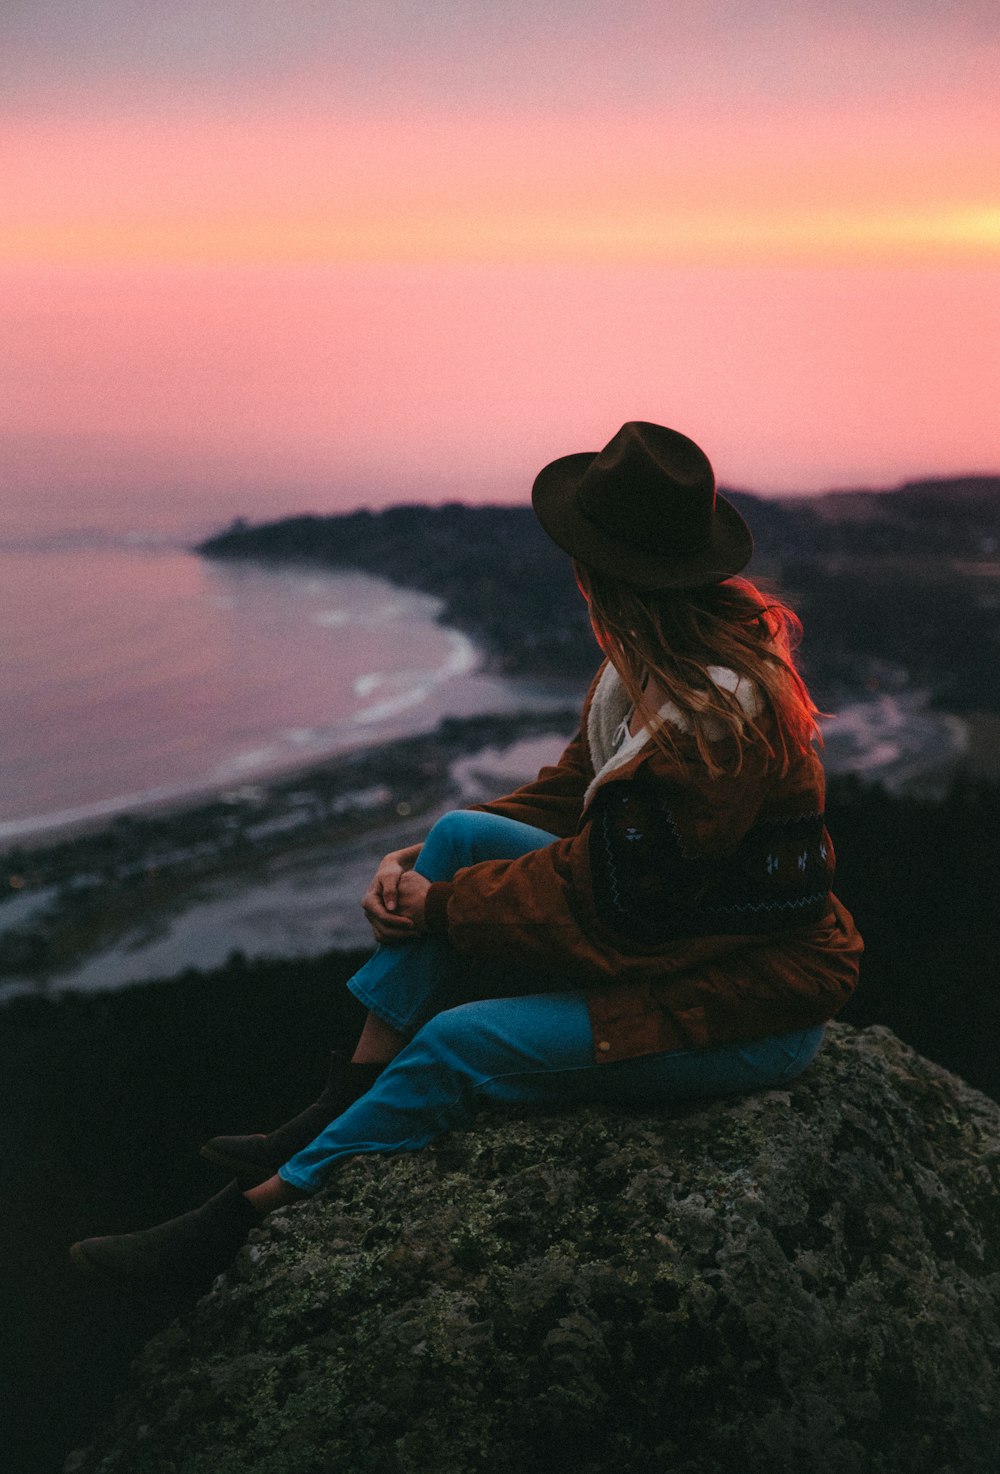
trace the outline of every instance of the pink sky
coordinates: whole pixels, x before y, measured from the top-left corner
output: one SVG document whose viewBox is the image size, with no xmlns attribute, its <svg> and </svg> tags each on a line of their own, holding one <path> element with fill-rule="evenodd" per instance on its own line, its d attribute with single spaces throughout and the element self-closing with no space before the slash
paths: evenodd
<svg viewBox="0 0 1000 1474">
<path fill-rule="evenodd" d="M 702 440 L 725 482 L 765 490 L 801 490 L 1000 467 L 996 406 L 1000 377 L 1000 139 L 996 102 L 1000 25 L 993 3 L 863 5 L 846 0 L 823 4 L 559 2 L 544 10 L 448 0 L 422 4 L 163 0 L 154 10 L 123 0 L 16 0 L 0 24 L 5 172 L 0 244 L 1 479 L 16 492 L 51 498 L 75 517 L 119 490 L 151 501 L 164 484 L 243 507 L 281 487 L 292 505 L 449 496 L 521 499 L 541 462 L 567 450 L 598 448 L 627 417 L 663 420 Z"/>
</svg>

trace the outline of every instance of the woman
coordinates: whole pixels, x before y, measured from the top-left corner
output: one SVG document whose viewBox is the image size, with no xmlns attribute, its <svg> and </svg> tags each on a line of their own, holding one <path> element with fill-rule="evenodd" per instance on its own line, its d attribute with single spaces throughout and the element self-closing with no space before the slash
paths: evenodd
<svg viewBox="0 0 1000 1474">
<path fill-rule="evenodd" d="M 469 1119 L 482 1101 L 553 1105 L 580 1100 L 653 1103 L 778 1087 L 804 1070 L 820 1046 L 824 1026 L 855 988 L 862 944 L 849 915 L 830 892 L 834 860 L 823 818 L 823 777 L 813 744 L 817 712 L 794 665 L 791 646 L 798 622 L 787 608 L 736 576 L 749 560 L 753 543 L 742 517 L 715 490 L 713 470 L 701 449 L 681 434 L 646 422 L 630 422 L 600 452 L 565 456 L 543 468 L 532 499 L 542 526 L 571 557 L 604 661 L 586 696 L 580 729 L 557 764 L 508 797 L 440 819 L 423 843 L 384 858 L 363 903 L 380 948 L 348 985 L 370 1011 L 352 1062 L 335 1056 L 327 1088 L 315 1105 L 272 1135 L 213 1139 L 202 1151 L 239 1177 L 202 1208 L 145 1232 L 82 1241 L 70 1250 L 79 1266 L 126 1284 L 201 1283 L 224 1266 L 262 1214 L 316 1192 L 340 1163 L 365 1152 L 413 1150 Z"/>
</svg>

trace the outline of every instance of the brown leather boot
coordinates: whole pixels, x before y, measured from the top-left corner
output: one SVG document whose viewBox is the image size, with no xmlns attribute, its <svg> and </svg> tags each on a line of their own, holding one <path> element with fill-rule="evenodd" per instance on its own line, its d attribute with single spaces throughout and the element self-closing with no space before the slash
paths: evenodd
<svg viewBox="0 0 1000 1474">
<path fill-rule="evenodd" d="M 333 1120 L 368 1091 L 385 1066 L 381 1064 L 354 1064 L 341 1052 L 333 1050 L 327 1082 L 320 1097 L 293 1119 L 270 1133 L 239 1136 L 217 1136 L 205 1144 L 199 1153 L 202 1157 L 235 1173 L 243 1185 L 255 1185 L 269 1178 L 287 1161 L 311 1141 Z"/>
<path fill-rule="evenodd" d="M 150 1229 L 134 1233 L 86 1239 L 73 1244 L 68 1252 L 78 1268 L 127 1289 L 156 1290 L 193 1290 L 204 1287 L 228 1266 L 250 1231 L 262 1220 L 234 1181 L 201 1207 Z"/>
</svg>

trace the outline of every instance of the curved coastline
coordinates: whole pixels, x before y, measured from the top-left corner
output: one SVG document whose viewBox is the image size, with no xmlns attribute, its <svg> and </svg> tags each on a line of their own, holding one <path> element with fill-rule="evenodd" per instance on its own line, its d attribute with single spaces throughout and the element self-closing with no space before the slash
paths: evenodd
<svg viewBox="0 0 1000 1474">
<path fill-rule="evenodd" d="M 335 855 L 370 876 L 368 856 L 392 847 L 406 823 L 424 825 L 463 788 L 451 770 L 460 760 L 546 732 L 567 735 L 577 718 L 581 683 L 560 673 L 541 678 L 499 669 L 502 662 L 467 629 L 452 626 L 439 593 L 388 582 L 371 569 L 345 569 L 398 593 L 355 606 L 349 588 L 330 607 L 304 604 L 308 624 L 392 628 L 394 621 L 431 617 L 440 629 L 431 664 L 421 664 L 392 640 L 381 664 L 375 640 L 367 673 L 351 673 L 354 701 L 347 714 L 326 725 L 291 725 L 211 765 L 192 781 L 157 784 L 0 821 L 0 995 L 54 988 L 114 987 L 158 973 L 153 957 L 167 957 L 158 974 L 212 958 L 220 964 L 235 946 L 246 946 L 245 912 L 259 902 L 261 917 L 279 915 L 273 889 L 276 870 L 295 891 L 287 909 L 299 908 L 304 953 L 363 941 L 345 899 L 340 917 L 315 926 L 299 891 L 320 888 L 320 867 L 336 865 Z M 253 952 L 289 953 L 294 926 L 273 946 L 260 925 Z M 160 938 L 197 932 L 187 949 L 155 948 Z M 207 952 L 205 940 L 213 907 L 221 913 Z M 295 581 L 309 590 L 314 578 L 300 566 Z M 234 939 L 224 946 L 226 923 L 234 923 Z M 234 596 L 248 580 L 239 573 Z"/>
<path fill-rule="evenodd" d="M 446 683 L 477 675 L 483 656 L 463 632 L 447 630 L 451 643 L 445 661 L 434 672 L 416 672 L 405 684 L 397 678 L 397 694 L 389 694 L 325 728 L 292 729 L 279 734 L 269 743 L 222 760 L 202 779 L 155 787 L 94 800 L 64 809 L 0 821 L 0 857 L 11 849 L 32 850 L 95 832 L 123 817 L 171 813 L 214 798 L 238 797 L 248 786 L 257 787 L 300 775 L 306 783 L 312 771 L 363 750 L 373 739 L 372 727 L 380 728 L 374 739 L 380 743 L 431 732 L 439 721 L 447 719 L 431 703 L 423 721 L 406 717 L 425 705 Z M 487 682 L 500 710 L 519 707 L 525 699 L 513 683 L 508 702 L 504 704 L 498 680 Z"/>
<path fill-rule="evenodd" d="M 569 682 L 540 681 L 491 669 L 492 655 L 470 633 L 446 623 L 440 597 L 389 582 L 365 570 L 259 568 L 214 569 L 204 584 L 185 567 L 164 567 L 165 556 L 197 567 L 195 550 L 172 548 L 153 557 L 142 551 L 136 576 L 132 548 L 98 549 L 113 565 L 82 563 L 93 550 L 74 546 L 59 553 L 71 566 L 15 568 L 18 579 L 64 575 L 74 587 L 120 577 L 130 588 L 130 601 L 114 623 L 104 623 L 101 595 L 71 615 L 76 634 L 68 647 L 45 629 L 22 663 L 32 678 L 22 697 L 15 688 L 0 743 L 7 788 L 0 825 L 0 851 L 43 847 L 101 829 L 128 815 L 166 813 L 248 786 L 266 785 L 349 755 L 371 743 L 430 733 L 441 720 L 493 711 L 501 714 L 562 704 Z M 165 586 L 181 580 L 180 612 L 147 656 L 142 640 L 118 644 L 119 625 L 161 618 Z M 265 636 L 264 655 L 230 664 L 226 651 L 253 647 L 259 635 Z"/>
<path fill-rule="evenodd" d="M 334 888 L 346 880 L 339 872 L 341 856 L 358 868 L 351 895 L 360 895 L 373 858 L 396 844 L 416 839 L 441 809 L 469 800 L 477 761 L 503 770 L 502 752 L 527 739 L 546 739 L 556 751 L 579 719 L 576 704 L 444 719 L 431 730 L 356 748 L 274 779 L 207 795 L 203 800 L 121 815 L 109 823 L 45 842 L 8 850 L 0 867 L 0 886 L 7 902 L 0 905 L 0 994 L 5 997 L 42 988 L 122 986 L 140 972 L 135 953 L 167 932 L 175 920 L 189 910 L 278 885 L 299 893 L 287 899 L 308 915 L 312 904 L 302 891 L 321 892 L 325 899 L 314 935 L 305 921 L 297 952 L 311 953 L 334 944 L 359 945 L 359 933 L 337 921 Z M 264 908 L 260 953 L 287 950 L 274 942 L 274 896 Z M 91 977 L 80 972 L 88 960 L 112 954 L 125 961 Z M 202 959 L 203 944 L 190 956 L 176 958 L 176 969 Z M 238 943 L 230 938 L 215 961 L 221 962 Z"/>
</svg>

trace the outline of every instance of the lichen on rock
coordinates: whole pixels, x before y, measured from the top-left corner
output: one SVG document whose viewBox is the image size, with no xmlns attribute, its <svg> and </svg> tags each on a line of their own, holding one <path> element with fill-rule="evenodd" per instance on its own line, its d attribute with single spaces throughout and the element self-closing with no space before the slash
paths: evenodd
<svg viewBox="0 0 1000 1474">
<path fill-rule="evenodd" d="M 512 1469 L 562 1474 L 997 1474 L 1000 1444 L 1000 1107 L 900 1043 L 887 1029 L 832 1025 L 816 1063 L 786 1090 L 665 1110 L 585 1108 L 521 1117 L 495 1111 L 419 1153 L 364 1158 L 345 1168 L 317 1198 L 272 1216 L 205 1298 L 146 1347 L 112 1424 L 92 1449 L 70 1456 L 73 1474 L 503 1474 Z"/>
</svg>

